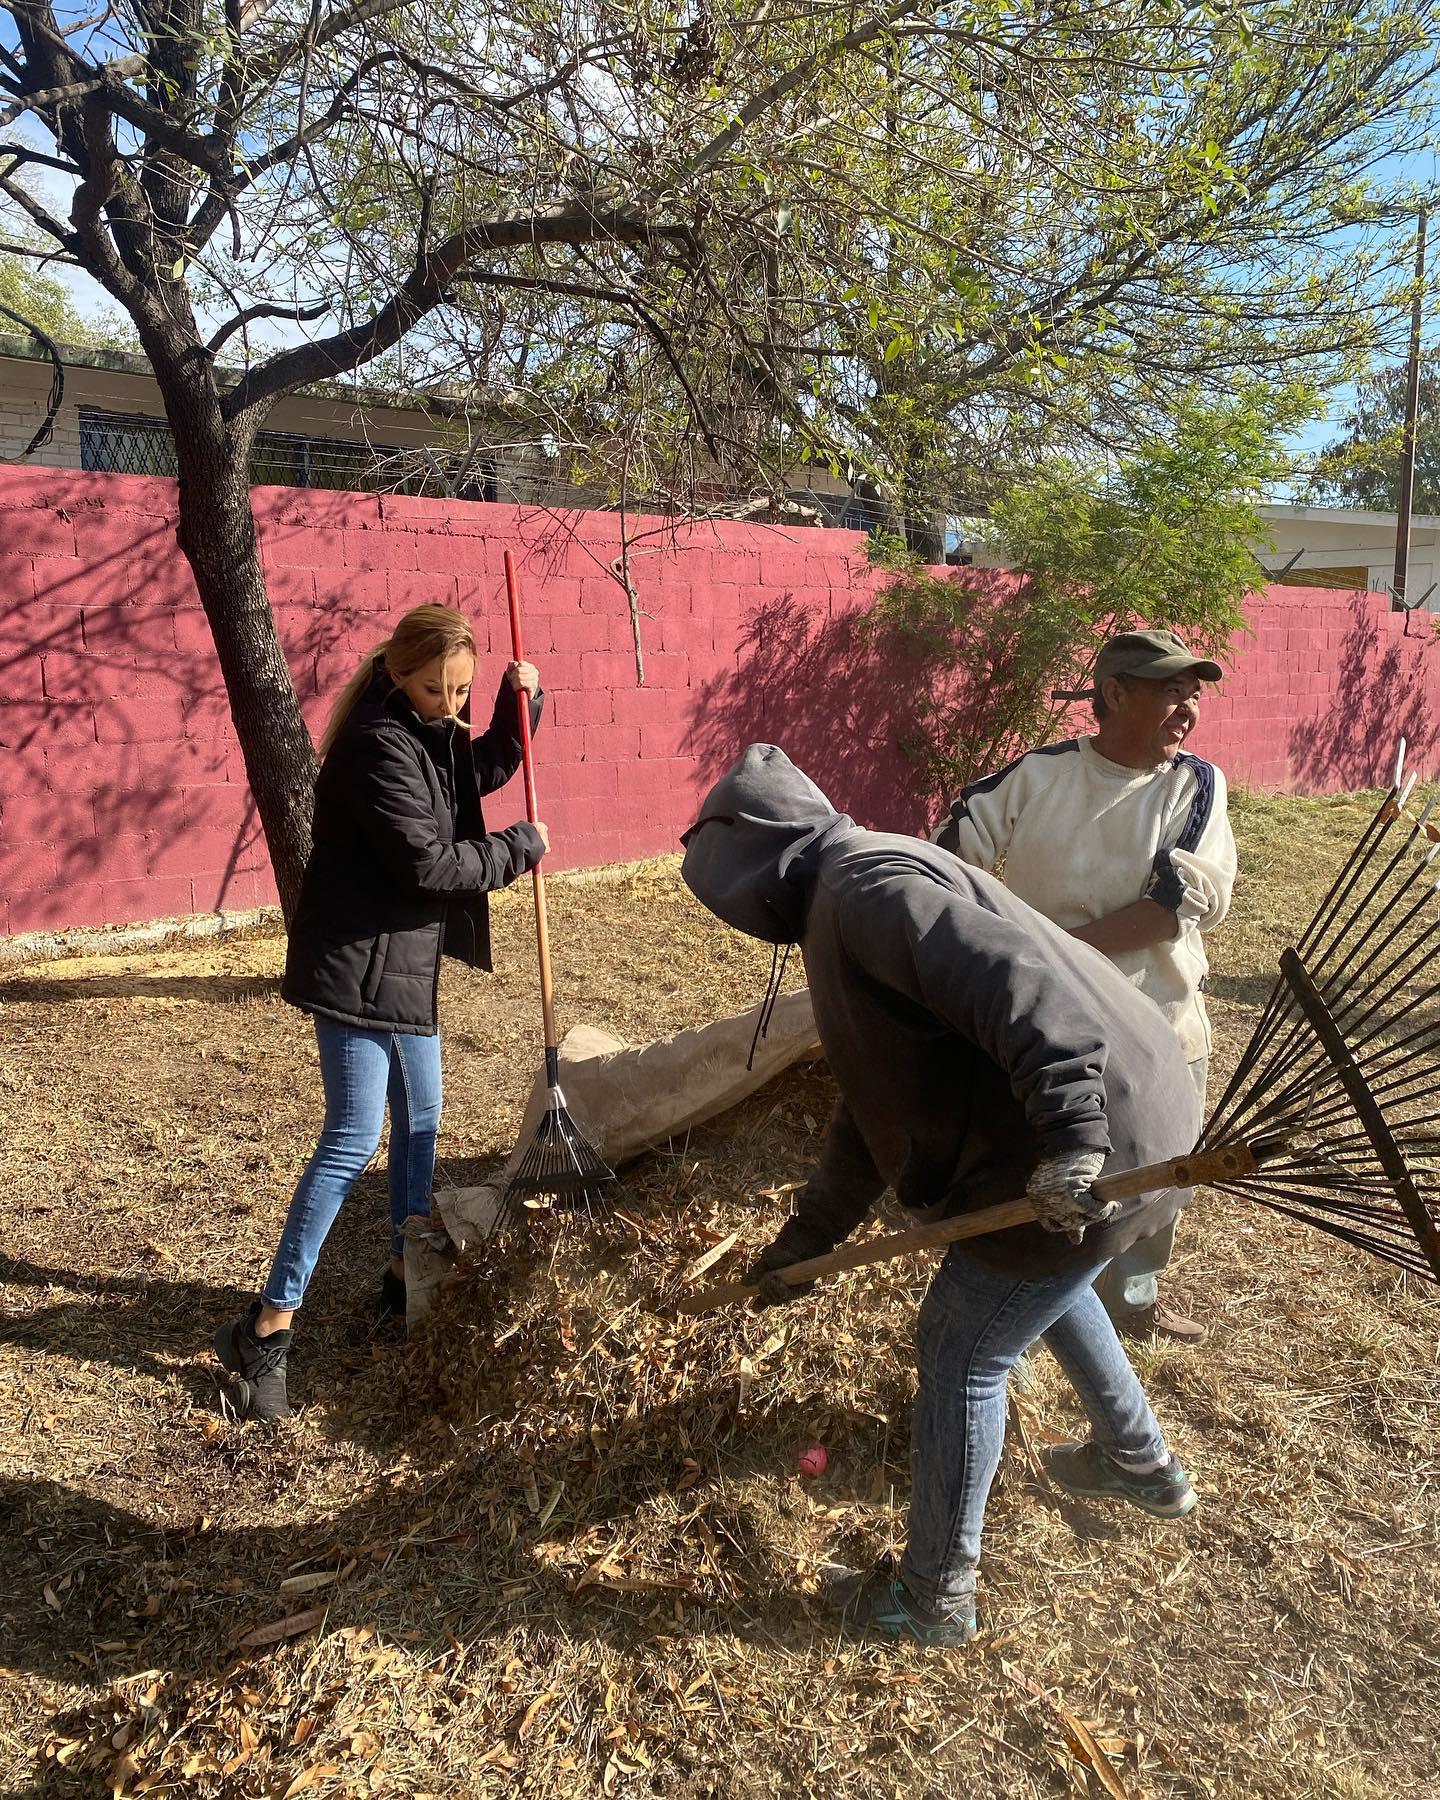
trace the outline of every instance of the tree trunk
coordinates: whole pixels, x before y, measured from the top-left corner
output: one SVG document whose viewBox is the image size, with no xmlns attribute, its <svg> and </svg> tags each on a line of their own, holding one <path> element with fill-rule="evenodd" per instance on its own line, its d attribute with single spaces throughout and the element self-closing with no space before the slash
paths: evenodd
<svg viewBox="0 0 1440 1800">
<path fill-rule="evenodd" d="M 248 465 L 255 427 L 222 422 L 208 395 L 170 394 L 165 396 L 177 447 L 179 471 L 179 546 L 190 563 L 215 643 L 231 714 L 266 841 L 286 922 L 292 919 L 309 850 L 316 759 L 266 593 L 250 499 Z"/>
<path fill-rule="evenodd" d="M 905 523 L 905 533 L 907 548 L 927 565 L 943 565 L 946 552 L 946 521 L 943 513 L 935 512 L 925 517 L 907 516 Z"/>
</svg>

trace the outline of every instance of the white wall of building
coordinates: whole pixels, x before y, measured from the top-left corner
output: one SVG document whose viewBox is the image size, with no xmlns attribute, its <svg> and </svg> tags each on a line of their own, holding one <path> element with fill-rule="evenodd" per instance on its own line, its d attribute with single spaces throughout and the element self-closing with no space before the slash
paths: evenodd
<svg viewBox="0 0 1440 1800">
<path fill-rule="evenodd" d="M 1396 514 L 1354 509 L 1270 504 L 1259 509 L 1275 547 L 1260 552 L 1267 569 L 1277 573 L 1293 557 L 1298 558 L 1285 580 L 1302 583 L 1305 572 L 1364 571 L 1363 587 L 1385 593 L 1393 583 L 1395 566 Z M 1440 579 L 1440 517 L 1419 514 L 1412 519 L 1406 598 L 1415 601 Z M 1428 610 L 1440 612 L 1439 586 L 1426 602 Z"/>
</svg>

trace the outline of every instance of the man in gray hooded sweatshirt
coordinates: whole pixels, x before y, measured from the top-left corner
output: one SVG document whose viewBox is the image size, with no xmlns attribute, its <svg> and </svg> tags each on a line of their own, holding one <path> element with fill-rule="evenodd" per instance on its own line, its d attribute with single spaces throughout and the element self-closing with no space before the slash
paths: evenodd
<svg viewBox="0 0 1440 1800">
<path fill-rule="evenodd" d="M 821 1042 L 841 1095 L 816 1170 L 796 1198 L 795 1213 L 750 1272 L 768 1303 L 793 1298 L 796 1291 L 766 1274 L 831 1249 L 853 1231 L 888 1184 L 904 1204 L 951 1214 L 1027 1194 L 1040 1222 L 952 1246 L 930 1286 L 918 1320 L 910 1530 L 899 1578 L 854 1579 L 842 1593 L 851 1615 L 868 1628 L 933 1644 L 963 1644 L 975 1631 L 975 1585 L 984 1509 L 1003 1444 L 1008 1371 L 1042 1335 L 1074 1386 L 1091 1421 L 1090 1440 L 1045 1452 L 1050 1476 L 1071 1492 L 1130 1500 L 1158 1517 L 1180 1517 L 1196 1504 L 1188 1478 L 1168 1446 L 1091 1282 L 1117 1252 L 1165 1224 L 1188 1195 L 1167 1190 L 1106 1207 L 1089 1190 L 1109 1158 L 1121 1170 L 1189 1152 L 1199 1131 L 1198 1105 L 1176 1037 L 1162 1014 L 1099 953 L 1052 924 L 988 876 L 923 841 L 861 830 L 773 745 L 752 745 L 712 790 L 686 839 L 682 875 L 699 900 L 728 925 L 773 944 L 801 946 Z"/>
</svg>

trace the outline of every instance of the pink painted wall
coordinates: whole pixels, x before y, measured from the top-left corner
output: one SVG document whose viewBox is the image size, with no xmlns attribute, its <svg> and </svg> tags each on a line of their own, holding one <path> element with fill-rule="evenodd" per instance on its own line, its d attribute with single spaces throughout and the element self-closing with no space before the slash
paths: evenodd
<svg viewBox="0 0 1440 1800">
<path fill-rule="evenodd" d="M 539 747 L 541 807 L 556 843 L 551 867 L 580 866 L 672 851 L 707 784 L 744 743 L 780 741 L 842 807 L 870 826 L 917 829 L 930 810 L 896 741 L 906 719 L 912 672 L 879 661 L 853 627 L 876 585 L 859 534 L 735 525 L 691 526 L 631 555 L 642 606 L 647 685 L 637 689 L 625 595 L 608 567 L 620 548 L 613 514 L 547 515 L 505 507 L 264 488 L 254 495 L 269 589 L 307 718 L 317 732 L 335 691 L 396 614 L 425 599 L 457 605 L 472 618 L 496 679 L 509 651 L 500 554 L 507 545 L 521 553 L 529 653 L 543 668 L 549 703 Z M 154 479 L 13 468 L 0 472 L 0 932 L 127 921 L 272 902 L 274 887 L 199 602 L 174 541 L 174 484 Z M 1209 704 L 1194 746 L 1221 763 L 1235 782 L 1319 792 L 1374 783 L 1403 729 L 1421 757 L 1440 750 L 1440 648 L 1424 619 L 1410 633 L 1371 597 L 1278 588 L 1255 601 L 1256 636 L 1240 644 L 1237 671 Z M 493 825 L 521 816 L 519 781 L 489 804 Z"/>
</svg>

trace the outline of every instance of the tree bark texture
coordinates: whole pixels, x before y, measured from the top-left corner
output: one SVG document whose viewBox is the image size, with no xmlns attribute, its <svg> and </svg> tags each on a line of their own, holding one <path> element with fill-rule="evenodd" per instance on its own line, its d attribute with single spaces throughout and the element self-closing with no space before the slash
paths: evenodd
<svg viewBox="0 0 1440 1800">
<path fill-rule="evenodd" d="M 214 640 L 236 734 L 269 851 L 285 919 L 292 919 L 309 850 L 316 758 L 269 602 L 260 558 L 248 483 L 249 456 L 257 420 L 225 421 L 206 380 L 171 371 L 161 383 L 177 447 L 179 471 L 179 546 L 190 564 Z"/>
</svg>

